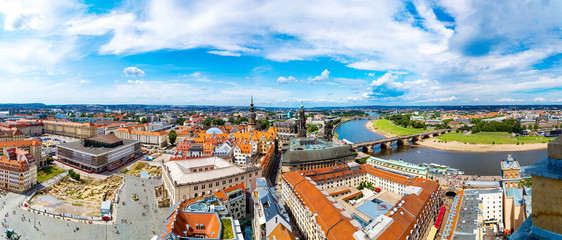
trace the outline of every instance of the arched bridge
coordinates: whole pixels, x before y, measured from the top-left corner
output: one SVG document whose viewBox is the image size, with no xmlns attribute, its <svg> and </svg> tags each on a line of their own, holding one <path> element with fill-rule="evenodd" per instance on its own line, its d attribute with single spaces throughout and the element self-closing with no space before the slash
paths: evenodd
<svg viewBox="0 0 562 240">
<path fill-rule="evenodd" d="M 396 141 L 398 145 L 408 145 L 410 141 L 415 142 L 428 138 L 432 138 L 432 137 L 451 132 L 451 129 L 446 129 L 442 130 L 431 131 L 415 134 L 403 136 L 399 136 L 388 138 L 371 141 L 351 144 L 353 150 L 358 150 L 362 148 L 363 152 L 367 152 L 372 151 L 372 148 L 377 145 L 380 145 L 381 148 L 391 148 L 392 143 Z"/>
</svg>

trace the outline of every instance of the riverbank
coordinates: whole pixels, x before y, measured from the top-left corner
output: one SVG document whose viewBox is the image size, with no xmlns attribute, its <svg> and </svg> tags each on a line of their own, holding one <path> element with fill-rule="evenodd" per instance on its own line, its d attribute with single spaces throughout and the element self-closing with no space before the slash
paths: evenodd
<svg viewBox="0 0 562 240">
<path fill-rule="evenodd" d="M 472 152 L 493 152 L 510 151 L 508 152 L 516 151 L 520 151 L 539 150 L 547 148 L 547 143 L 541 143 L 519 144 L 521 145 L 513 144 L 467 144 L 460 142 L 455 141 L 447 142 L 440 141 L 433 138 L 418 142 L 417 142 L 416 146 L 419 146 L 441 150 L 451 151 Z"/>
<path fill-rule="evenodd" d="M 474 144 L 466 143 L 455 141 L 441 141 L 435 138 L 431 138 L 423 141 L 417 142 L 416 146 L 425 147 L 440 150 L 450 151 L 469 152 L 487 152 L 518 151 L 541 150 L 547 148 L 547 143 L 537 143 L 513 144 Z M 398 136 L 398 135 L 387 132 L 380 129 L 376 129 L 373 125 L 375 120 L 370 120 L 364 126 L 372 132 L 382 135 L 386 137 L 394 137 Z"/>
<path fill-rule="evenodd" d="M 370 131 L 384 136 L 388 138 L 397 136 L 399 135 L 393 134 L 385 131 L 379 130 L 381 129 L 376 129 L 374 128 L 374 124 L 376 120 L 369 120 L 365 125 L 366 128 L 370 130 Z"/>
</svg>

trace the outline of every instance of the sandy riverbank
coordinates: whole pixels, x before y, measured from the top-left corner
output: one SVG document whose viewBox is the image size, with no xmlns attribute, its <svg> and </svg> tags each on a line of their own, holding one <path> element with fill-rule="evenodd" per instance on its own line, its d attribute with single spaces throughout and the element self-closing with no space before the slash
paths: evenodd
<svg viewBox="0 0 562 240">
<path fill-rule="evenodd" d="M 455 141 L 444 143 L 446 142 L 438 142 L 438 140 L 434 138 L 430 138 L 423 141 L 417 142 L 416 146 L 431 148 L 441 150 L 451 151 L 472 152 L 488 152 L 511 151 L 519 151 L 538 150 L 547 148 L 547 143 L 538 143 L 517 145 L 515 144 L 467 144 L 460 142 Z M 386 137 L 394 137 L 398 135 L 396 135 L 381 131 L 373 127 L 373 120 L 366 122 L 366 128 L 375 133 L 381 134 Z"/>
<path fill-rule="evenodd" d="M 369 120 L 365 125 L 366 128 L 373 132 L 384 136 L 388 138 L 389 137 L 393 137 L 397 136 L 396 134 L 392 134 L 384 131 L 378 130 L 380 129 L 375 129 L 373 126 L 373 124 L 375 120 Z"/>
<path fill-rule="evenodd" d="M 519 151 L 538 150 L 547 148 L 547 143 L 538 143 L 518 145 L 514 144 L 467 144 L 460 142 L 454 141 L 445 143 L 443 142 L 438 142 L 437 139 L 432 138 L 419 142 L 417 142 L 417 146 L 419 146 L 442 150 L 452 151 L 473 152 L 485 152 L 514 151 Z"/>
</svg>

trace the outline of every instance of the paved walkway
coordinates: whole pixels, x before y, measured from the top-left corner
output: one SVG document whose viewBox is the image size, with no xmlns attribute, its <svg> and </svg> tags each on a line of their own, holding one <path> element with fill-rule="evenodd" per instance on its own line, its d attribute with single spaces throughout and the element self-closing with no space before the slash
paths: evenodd
<svg viewBox="0 0 562 240">
<path fill-rule="evenodd" d="M 5 219 L 0 230 L 0 235 L 5 236 L 5 227 L 13 228 L 18 234 L 22 235 L 22 239 L 106 239 L 106 226 L 107 228 L 107 239 L 149 239 L 154 236 L 153 232 L 158 233 L 166 216 L 169 212 L 169 208 L 157 208 L 154 193 L 154 186 L 161 185 L 161 180 L 126 177 L 124 185 L 119 195 L 120 201 L 116 210 L 116 228 L 112 225 L 89 224 L 84 222 L 80 222 L 57 219 L 51 217 L 38 214 L 34 214 L 19 207 L 19 204 L 23 202 L 28 195 L 24 194 L 19 194 L 10 192 L 5 196 L 0 197 L 0 216 L 9 215 Z M 131 200 L 134 193 L 138 194 L 140 200 L 136 202 Z M 36 217 L 38 230 L 34 230 L 34 216 Z M 123 218 L 127 220 L 127 223 L 122 222 Z M 123 200 L 127 205 L 122 205 Z M 74 231 L 77 226 L 79 231 Z M 142 216 L 143 212 L 147 216 Z M 118 235 L 116 229 L 120 232 Z"/>
</svg>

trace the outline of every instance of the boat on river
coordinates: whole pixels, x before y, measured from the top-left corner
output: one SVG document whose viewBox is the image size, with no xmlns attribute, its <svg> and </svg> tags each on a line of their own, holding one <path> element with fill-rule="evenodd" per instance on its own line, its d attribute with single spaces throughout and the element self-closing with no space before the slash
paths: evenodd
<svg viewBox="0 0 562 240">
<path fill-rule="evenodd" d="M 449 167 L 445 165 L 433 163 L 421 163 L 420 166 L 426 167 L 429 171 L 431 174 L 444 175 L 464 175 L 464 172 L 458 169 Z"/>
</svg>

